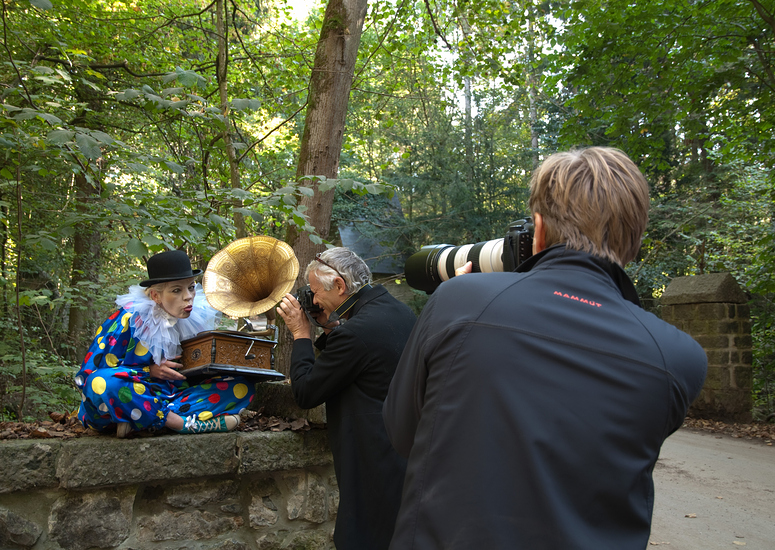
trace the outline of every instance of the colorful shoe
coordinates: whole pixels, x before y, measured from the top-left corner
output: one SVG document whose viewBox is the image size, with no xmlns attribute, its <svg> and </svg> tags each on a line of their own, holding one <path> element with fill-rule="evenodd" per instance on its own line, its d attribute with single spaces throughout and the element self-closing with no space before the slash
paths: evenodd
<svg viewBox="0 0 775 550">
<path fill-rule="evenodd" d="M 125 438 L 130 433 L 134 431 L 129 422 L 123 422 L 118 424 L 116 432 L 116 436 L 119 438 Z"/>
<path fill-rule="evenodd" d="M 177 432 L 183 434 L 222 432 L 228 432 L 234 430 L 239 424 L 241 420 L 240 415 L 223 415 L 205 421 L 197 420 L 195 416 L 186 417 L 184 428 Z"/>
</svg>

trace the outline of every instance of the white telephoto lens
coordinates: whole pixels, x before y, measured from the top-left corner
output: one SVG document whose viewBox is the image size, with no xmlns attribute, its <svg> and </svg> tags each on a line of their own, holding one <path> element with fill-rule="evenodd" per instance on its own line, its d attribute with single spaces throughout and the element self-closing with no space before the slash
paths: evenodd
<svg viewBox="0 0 775 550">
<path fill-rule="evenodd" d="M 467 263 L 469 253 L 474 244 L 467 244 L 459 247 L 459 249 L 455 255 L 453 267 L 449 277 L 455 276 L 455 270 L 463 266 Z"/>
<path fill-rule="evenodd" d="M 480 268 L 481 272 L 486 273 L 499 272 L 503 271 L 502 255 L 504 238 L 491 240 L 485 243 L 480 252 L 479 258 Z"/>
<path fill-rule="evenodd" d="M 450 251 L 454 250 L 454 247 L 448 247 L 441 251 L 438 257 L 436 264 L 439 276 L 442 281 L 446 281 L 450 278 L 447 274 L 446 270 L 447 258 L 448 254 L 449 256 Z"/>
</svg>

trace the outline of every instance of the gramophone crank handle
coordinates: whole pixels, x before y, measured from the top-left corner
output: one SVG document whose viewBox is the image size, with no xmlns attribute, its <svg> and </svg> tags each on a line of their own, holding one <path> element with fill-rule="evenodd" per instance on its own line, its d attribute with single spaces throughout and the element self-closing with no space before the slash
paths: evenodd
<svg viewBox="0 0 775 550">
<path fill-rule="evenodd" d="M 250 360 L 255 359 L 255 354 L 250 354 L 250 352 L 253 346 L 254 342 L 252 339 L 249 347 L 244 357 L 246 360 Z"/>
</svg>

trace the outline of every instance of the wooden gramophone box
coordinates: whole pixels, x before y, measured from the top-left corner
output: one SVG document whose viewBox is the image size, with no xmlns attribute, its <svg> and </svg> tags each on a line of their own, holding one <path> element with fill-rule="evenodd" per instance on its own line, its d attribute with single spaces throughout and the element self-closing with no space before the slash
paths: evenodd
<svg viewBox="0 0 775 550">
<path fill-rule="evenodd" d="M 181 342 L 182 352 L 180 372 L 189 378 L 203 375 L 228 374 L 241 375 L 263 380 L 284 380 L 284 375 L 272 369 L 272 349 L 277 345 L 275 341 L 258 338 L 245 333 L 233 331 L 205 331 L 192 338 Z"/>
</svg>

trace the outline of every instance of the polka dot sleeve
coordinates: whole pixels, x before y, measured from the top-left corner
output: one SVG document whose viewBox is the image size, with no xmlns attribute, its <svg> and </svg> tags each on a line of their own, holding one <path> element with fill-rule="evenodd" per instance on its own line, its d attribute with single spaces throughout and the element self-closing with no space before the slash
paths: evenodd
<svg viewBox="0 0 775 550">
<path fill-rule="evenodd" d="M 93 371 L 105 368 L 113 368 L 125 366 L 129 366 L 141 368 L 150 366 L 151 358 L 148 350 L 133 338 L 130 320 L 132 315 L 122 308 L 113 313 L 97 330 L 93 341 L 76 376 L 75 383 L 81 389 L 85 380 Z"/>
</svg>

